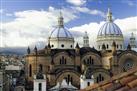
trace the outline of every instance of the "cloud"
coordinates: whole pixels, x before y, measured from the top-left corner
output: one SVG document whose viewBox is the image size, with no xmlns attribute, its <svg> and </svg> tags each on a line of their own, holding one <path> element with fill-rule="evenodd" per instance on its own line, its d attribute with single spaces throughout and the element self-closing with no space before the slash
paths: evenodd
<svg viewBox="0 0 137 91">
<path fill-rule="evenodd" d="M 52 30 L 57 24 L 57 18 L 60 10 L 51 6 L 47 9 L 49 10 L 29 10 L 17 12 L 11 15 L 15 17 L 16 18 L 12 21 L 4 22 L 0 24 L 3 27 L 0 27 L 0 47 L 25 47 L 29 45 L 38 45 L 38 46 L 42 45 L 46 45 L 49 34 Z M 96 39 L 99 28 L 106 22 L 104 21 L 100 21 L 99 23 L 95 22 L 90 22 L 90 23 L 77 26 L 70 28 L 70 30 L 74 36 L 75 37 L 75 41 L 79 43 L 82 47 L 83 43 L 82 36 L 83 36 L 85 31 L 87 31 L 90 38 L 90 42 L 91 46 L 96 46 Z M 117 19 L 114 21 L 121 29 L 126 39 L 128 39 L 132 31 L 133 32 L 137 35 L 137 16 L 135 17 L 130 17 L 122 19 Z M 65 23 L 67 23 L 77 18 L 79 18 L 77 15 L 77 13 L 81 12 L 82 13 L 88 13 L 94 15 L 99 15 L 101 16 L 103 12 L 96 10 L 91 10 L 85 7 L 76 7 L 74 10 L 71 6 L 71 8 L 62 8 L 62 11 L 64 18 Z M 99 13 L 100 12 L 102 13 Z"/>
<path fill-rule="evenodd" d="M 67 0 L 65 1 L 76 6 L 80 6 L 86 3 L 86 0 Z"/>
<path fill-rule="evenodd" d="M 34 44 L 34 43 L 38 43 L 42 41 L 46 42 L 50 31 L 54 28 L 53 27 L 57 25 L 57 18 L 60 10 L 50 6 L 48 10 L 39 10 L 41 11 L 35 10 L 28 10 L 24 11 L 16 12 L 13 14 L 15 18 L 13 21 L 10 21 L 1 23 L 0 34 L 1 42 L 0 46 L 2 47 L 6 47 L 10 46 L 11 47 L 15 47 L 17 46 L 22 47 Z M 68 9 L 63 8 L 62 10 L 63 14 L 64 18 L 65 16 L 64 22 L 66 23 L 78 17 L 74 14 L 74 12 Z"/>
<path fill-rule="evenodd" d="M 137 1 L 135 0 L 122 0 L 122 3 L 128 4 L 130 6 L 135 6 Z"/>
<path fill-rule="evenodd" d="M 72 9 L 77 11 L 80 12 L 89 14 L 94 15 L 99 15 L 103 17 L 106 17 L 105 13 L 99 10 L 95 9 L 92 10 L 86 7 L 72 7 Z"/>
<path fill-rule="evenodd" d="M 3 14 L 4 13 L 4 9 L 0 9 L 0 14 Z"/>
<path fill-rule="evenodd" d="M 80 26 L 76 26 L 69 29 L 72 31 L 78 32 L 77 33 L 77 35 L 80 31 L 80 35 L 77 39 L 76 37 L 76 42 L 78 42 L 81 46 L 83 45 L 82 36 L 83 36 L 85 31 L 87 31 L 89 36 L 90 41 L 90 45 L 92 48 L 92 46 L 96 47 L 96 40 L 98 32 L 100 28 L 105 22 L 106 21 L 101 21 L 100 23 L 94 22 L 88 23 L 90 24 L 85 24 Z M 121 19 L 117 19 L 113 22 L 115 23 L 119 26 L 123 34 L 125 39 L 129 39 L 129 36 L 130 38 L 132 32 L 137 36 L 137 15 L 136 17 L 132 17 Z M 129 40 L 125 40 L 125 42 L 129 42 Z M 137 37 L 135 38 L 137 39 Z"/>
</svg>

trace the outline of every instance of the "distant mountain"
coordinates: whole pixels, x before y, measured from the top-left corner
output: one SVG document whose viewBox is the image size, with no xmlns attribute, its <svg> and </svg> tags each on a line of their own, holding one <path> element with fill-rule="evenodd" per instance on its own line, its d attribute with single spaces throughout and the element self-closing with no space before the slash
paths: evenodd
<svg viewBox="0 0 137 91">
<path fill-rule="evenodd" d="M 15 47 L 17 48 L 13 47 L 9 47 L 5 48 L 0 48 L 0 54 L 4 54 L 9 55 L 10 54 L 23 55 L 27 53 L 26 49 L 28 48 L 24 47 Z"/>
</svg>

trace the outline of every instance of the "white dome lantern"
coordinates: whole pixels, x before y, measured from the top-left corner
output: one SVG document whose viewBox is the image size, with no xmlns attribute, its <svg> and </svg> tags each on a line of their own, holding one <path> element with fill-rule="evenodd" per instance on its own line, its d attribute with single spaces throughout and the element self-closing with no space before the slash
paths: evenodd
<svg viewBox="0 0 137 91">
<path fill-rule="evenodd" d="M 97 40 L 97 42 L 98 50 L 102 50 L 102 45 L 105 44 L 106 50 L 111 50 L 112 48 L 112 44 L 114 40 L 116 43 L 116 49 L 119 50 L 123 50 L 124 48 L 124 40 L 123 35 L 120 28 L 113 22 L 112 17 L 112 13 L 109 8 L 108 10 L 106 22 L 100 29 L 98 33 Z"/>
<path fill-rule="evenodd" d="M 50 35 L 49 40 L 51 47 L 51 49 L 73 49 L 74 47 L 74 39 L 72 35 L 69 31 L 70 30 L 66 30 L 68 29 L 64 27 L 64 21 L 62 20 L 64 20 L 62 15 L 60 11 L 60 16 L 58 18 L 58 26 L 52 31 Z"/>
</svg>

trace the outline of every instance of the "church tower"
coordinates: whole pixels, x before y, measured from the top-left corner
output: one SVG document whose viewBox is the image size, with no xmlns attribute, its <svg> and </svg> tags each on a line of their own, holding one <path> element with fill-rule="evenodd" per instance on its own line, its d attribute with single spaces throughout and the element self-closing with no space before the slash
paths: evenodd
<svg viewBox="0 0 137 91">
<path fill-rule="evenodd" d="M 136 44 L 136 39 L 134 35 L 134 33 L 132 33 L 130 39 L 130 44 L 131 48 L 136 48 L 137 47 Z"/>
<path fill-rule="evenodd" d="M 33 86 L 33 91 L 47 91 L 47 82 L 46 77 L 42 72 L 42 70 L 40 66 L 39 69 L 36 75 L 34 75 L 34 86 L 33 84 L 34 88 Z"/>
<path fill-rule="evenodd" d="M 83 37 L 83 47 L 89 47 L 89 38 L 87 32 L 85 32 L 85 35 Z"/>
</svg>

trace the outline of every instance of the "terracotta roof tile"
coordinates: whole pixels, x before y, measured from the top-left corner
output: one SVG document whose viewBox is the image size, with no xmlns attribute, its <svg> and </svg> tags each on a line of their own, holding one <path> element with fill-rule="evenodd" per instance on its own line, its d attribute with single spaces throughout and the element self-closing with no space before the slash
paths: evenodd
<svg viewBox="0 0 137 91">
<path fill-rule="evenodd" d="M 137 91 L 137 90 L 133 90 L 136 89 L 137 89 L 137 67 L 135 68 L 134 68 L 130 70 L 127 72 L 122 73 L 118 75 L 112 77 L 111 79 L 101 82 L 98 84 L 97 83 L 90 86 L 89 86 L 83 90 L 80 91 L 98 91 L 99 87 L 101 90 L 102 91 L 128 91 L 132 89 L 132 91 Z"/>
<path fill-rule="evenodd" d="M 130 90 L 128 91 L 137 91 L 137 87 L 133 88 Z"/>
<path fill-rule="evenodd" d="M 122 87 L 117 90 L 114 91 L 129 91 L 130 88 L 127 86 L 123 86 L 125 87 Z"/>
<path fill-rule="evenodd" d="M 129 76 L 128 76 L 121 79 L 120 82 L 123 86 L 124 85 L 131 81 L 134 81 L 132 80 L 137 79 L 137 76 L 133 75 Z"/>
<path fill-rule="evenodd" d="M 131 88 L 137 87 L 137 79 L 134 80 L 128 83 L 128 86 Z"/>
<path fill-rule="evenodd" d="M 108 84 L 107 84 L 101 87 L 103 90 L 107 89 L 108 88 L 114 86 L 112 85 L 114 84 L 110 83 Z"/>
</svg>

